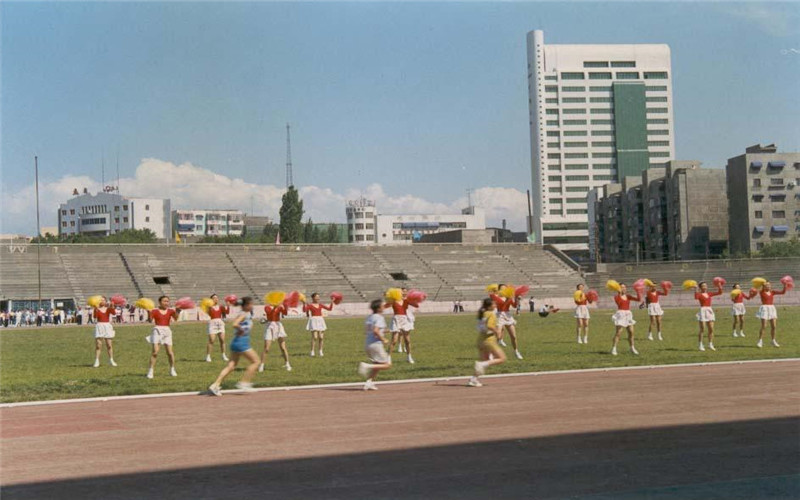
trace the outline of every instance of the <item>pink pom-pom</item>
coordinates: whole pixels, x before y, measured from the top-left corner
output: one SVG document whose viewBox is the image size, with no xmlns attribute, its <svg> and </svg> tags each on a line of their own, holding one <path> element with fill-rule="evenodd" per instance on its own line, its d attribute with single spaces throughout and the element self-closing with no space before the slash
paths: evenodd
<svg viewBox="0 0 800 500">
<path fill-rule="evenodd" d="M 343 299 L 343 295 L 339 292 L 333 292 L 329 295 L 333 303 L 337 305 L 341 303 Z"/>
<path fill-rule="evenodd" d="M 422 302 L 426 300 L 427 296 L 424 292 L 417 290 L 410 290 L 407 295 L 407 300 L 412 304 L 417 305 Z"/>
<path fill-rule="evenodd" d="M 516 297 L 520 297 L 525 295 L 529 292 L 530 288 L 528 285 L 524 285 L 517 287 L 515 290 L 515 295 Z"/>
<path fill-rule="evenodd" d="M 662 281 L 660 284 L 661 288 L 668 291 L 672 289 L 673 285 L 674 284 L 670 281 Z"/>
<path fill-rule="evenodd" d="M 122 306 L 126 305 L 127 301 L 125 297 L 121 295 L 115 295 L 110 298 L 112 304 L 116 306 Z"/>
<path fill-rule="evenodd" d="M 645 282 L 644 284 L 644 279 L 638 279 L 632 285 L 634 290 L 639 291 L 643 291 L 646 287 Z"/>
<path fill-rule="evenodd" d="M 184 297 L 179 299 L 175 302 L 175 306 L 180 309 L 191 309 L 195 308 L 195 304 L 191 297 Z"/>
<path fill-rule="evenodd" d="M 724 278 L 720 277 L 716 277 L 712 279 L 715 286 L 720 287 L 724 286 L 726 284 L 726 280 Z"/>
<path fill-rule="evenodd" d="M 284 301 L 288 308 L 293 308 L 298 306 L 299 302 L 300 293 L 297 291 L 293 291 L 288 295 Z"/>
<path fill-rule="evenodd" d="M 786 275 L 780 279 L 780 282 L 786 286 L 788 290 L 788 288 L 793 288 L 794 284 L 793 278 L 789 275 Z"/>
<path fill-rule="evenodd" d="M 597 291 L 595 290 L 590 290 L 586 293 L 586 297 L 589 302 L 596 302 L 599 300 L 599 296 Z"/>
<path fill-rule="evenodd" d="M 228 295 L 224 298 L 225 302 L 231 305 L 235 305 L 238 301 L 238 297 L 234 294 L 229 294 L 231 295 Z"/>
</svg>

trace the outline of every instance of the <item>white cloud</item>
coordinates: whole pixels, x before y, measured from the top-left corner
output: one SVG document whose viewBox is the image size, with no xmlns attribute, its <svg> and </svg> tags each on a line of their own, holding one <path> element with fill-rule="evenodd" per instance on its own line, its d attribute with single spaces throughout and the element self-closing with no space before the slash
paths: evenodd
<svg viewBox="0 0 800 500">
<path fill-rule="evenodd" d="M 278 186 L 253 183 L 240 178 L 231 178 L 189 163 L 177 164 L 148 157 L 141 161 L 132 178 L 121 178 L 121 194 L 134 197 L 170 198 L 173 208 L 224 208 L 239 209 L 249 213 L 252 201 L 256 214 L 264 214 L 277 218 L 284 189 Z M 305 186 L 299 188 L 307 216 L 318 222 L 343 222 L 345 218 L 345 201 L 363 196 L 376 201 L 379 213 L 434 214 L 459 213 L 468 201 L 463 197 L 448 202 L 427 200 L 410 194 L 391 196 L 378 184 L 371 184 L 361 190 L 353 188 L 341 194 L 325 187 Z M 502 219 L 507 219 L 511 229 L 524 230 L 527 211 L 525 193 L 513 188 L 482 187 L 474 191 L 473 202 L 487 211 L 487 224 L 498 227 Z M 101 189 L 100 184 L 88 177 L 67 175 L 55 181 L 40 183 L 40 195 L 42 226 L 56 226 L 58 204 L 70 198 L 74 189 L 81 191 L 85 187 L 93 193 Z M 0 233 L 35 233 L 35 188 L 31 185 L 14 193 L 4 192 L 1 204 L 3 226 Z"/>
<path fill-rule="evenodd" d="M 726 10 L 734 16 L 748 20 L 763 32 L 778 37 L 786 37 L 800 33 L 800 6 L 796 3 L 772 3 L 762 2 L 760 3 L 747 3 L 731 4 Z"/>
</svg>

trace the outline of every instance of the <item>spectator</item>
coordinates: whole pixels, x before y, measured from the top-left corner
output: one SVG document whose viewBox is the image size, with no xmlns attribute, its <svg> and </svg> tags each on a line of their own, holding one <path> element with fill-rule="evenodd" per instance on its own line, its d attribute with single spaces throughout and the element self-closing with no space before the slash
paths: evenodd
<svg viewBox="0 0 800 500">
<path fill-rule="evenodd" d="M 528 302 L 529 306 L 529 312 L 531 313 L 535 312 L 535 302 L 533 297 L 530 297 Z"/>
</svg>

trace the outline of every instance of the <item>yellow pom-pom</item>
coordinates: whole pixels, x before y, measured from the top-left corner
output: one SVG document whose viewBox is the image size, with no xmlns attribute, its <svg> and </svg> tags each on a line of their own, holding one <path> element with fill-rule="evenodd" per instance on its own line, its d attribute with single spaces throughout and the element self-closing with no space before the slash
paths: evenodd
<svg viewBox="0 0 800 500">
<path fill-rule="evenodd" d="M 613 292 L 617 292 L 621 291 L 621 287 L 619 283 L 617 281 L 613 280 L 608 280 L 606 284 L 606 289 Z"/>
<path fill-rule="evenodd" d="M 301 302 L 307 302 L 307 298 L 306 297 L 303 293 L 299 293 L 298 300 Z"/>
<path fill-rule="evenodd" d="M 99 307 L 100 303 L 103 298 L 103 296 L 99 295 L 95 295 L 88 298 L 87 303 L 90 307 L 96 308 Z"/>
<path fill-rule="evenodd" d="M 397 288 L 389 288 L 385 294 L 385 298 L 390 301 L 398 302 L 402 302 L 402 293 L 401 289 Z"/>
<path fill-rule="evenodd" d="M 211 299 L 207 297 L 201 300 L 199 306 L 204 313 L 208 314 L 210 309 L 214 304 L 212 299 Z"/>
<path fill-rule="evenodd" d="M 731 291 L 730 295 L 731 299 L 733 299 L 735 298 L 743 292 L 739 289 L 735 289 Z"/>
<path fill-rule="evenodd" d="M 580 290 L 576 290 L 573 295 L 574 301 L 579 302 L 583 301 L 584 297 L 584 292 Z"/>
<path fill-rule="evenodd" d="M 644 279 L 643 281 L 646 287 L 654 287 L 655 285 L 655 283 L 649 279 Z"/>
<path fill-rule="evenodd" d="M 698 286 L 697 281 L 693 280 L 685 280 L 682 285 L 683 289 L 685 290 L 689 290 Z"/>
<path fill-rule="evenodd" d="M 286 296 L 286 293 L 282 291 L 271 291 L 264 296 L 264 302 L 269 305 L 276 306 L 280 305 L 284 300 Z"/>
<path fill-rule="evenodd" d="M 514 286 L 509 284 L 504 287 L 499 293 L 502 297 L 509 299 L 514 297 L 515 290 Z"/>
<path fill-rule="evenodd" d="M 134 303 L 135 307 L 149 311 L 155 309 L 155 303 L 151 299 L 147 298 L 140 298 Z"/>
<path fill-rule="evenodd" d="M 489 284 L 486 288 L 486 291 L 490 293 L 496 292 L 499 288 L 499 285 L 496 283 L 491 283 L 493 284 Z"/>
<path fill-rule="evenodd" d="M 751 283 L 752 283 L 753 288 L 760 289 L 761 289 L 766 282 L 767 280 L 763 278 L 759 277 L 752 279 Z"/>
</svg>

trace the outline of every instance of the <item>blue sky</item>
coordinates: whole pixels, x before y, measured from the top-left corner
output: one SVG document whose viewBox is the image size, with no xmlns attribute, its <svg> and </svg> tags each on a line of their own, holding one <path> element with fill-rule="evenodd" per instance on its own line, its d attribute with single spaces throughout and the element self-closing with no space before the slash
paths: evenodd
<svg viewBox="0 0 800 500">
<path fill-rule="evenodd" d="M 140 195 L 143 183 L 164 184 L 164 180 L 134 177 L 143 158 L 153 158 L 176 166 L 187 163 L 232 179 L 240 178 L 256 186 L 212 200 L 181 199 L 180 203 L 233 204 L 258 192 L 258 211 L 273 215 L 274 202 L 257 186 L 284 185 L 285 122 L 292 123 L 295 183 L 336 195 L 310 213 L 323 219 L 339 199 L 363 191 L 387 197 L 386 206 L 401 209 L 405 199 L 410 207 L 458 207 L 467 188 L 512 188 L 524 192 L 530 184 L 525 35 L 531 29 L 544 29 L 546 43 L 668 43 L 672 51 L 677 156 L 717 167 L 755 142 L 776 142 L 782 150 L 800 151 L 800 29 L 800 4 L 698 3 L 404 3 L 7 3 L 2 4 L 2 232 L 26 232 L 33 225 L 26 192 L 32 181 L 32 156 L 39 154 L 41 179 L 57 197 L 55 186 L 84 176 L 99 179 L 102 154 L 110 177 L 118 149 L 122 176 L 139 183 L 133 191 Z M 518 220 L 512 206 L 489 214 Z M 491 205 L 496 196 L 486 189 L 484 203 Z M 42 208 L 52 215 L 54 199 Z"/>
</svg>

